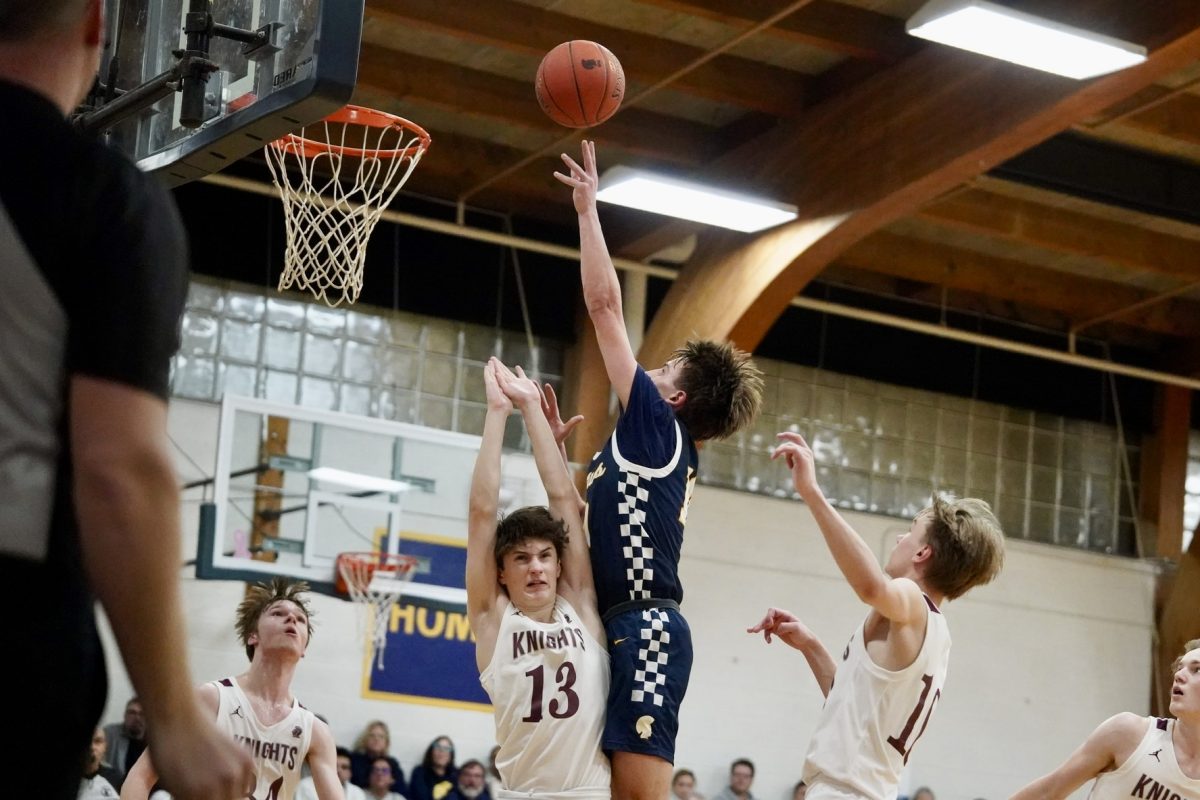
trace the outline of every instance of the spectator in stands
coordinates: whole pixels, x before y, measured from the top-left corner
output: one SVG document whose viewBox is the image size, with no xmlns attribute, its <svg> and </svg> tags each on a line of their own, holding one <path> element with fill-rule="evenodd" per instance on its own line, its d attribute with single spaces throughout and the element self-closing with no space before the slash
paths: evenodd
<svg viewBox="0 0 1200 800">
<path fill-rule="evenodd" d="M 703 800 L 703 796 L 698 793 L 695 788 L 695 777 L 693 772 L 688 769 L 680 769 L 675 772 L 672 781 L 672 791 L 673 797 L 677 800 Z"/>
<path fill-rule="evenodd" d="M 934 793 L 930 788 L 922 786 L 918 788 L 913 794 L 911 800 L 936 800 Z"/>
<path fill-rule="evenodd" d="M 354 751 L 351 755 L 351 782 L 356 785 L 365 789 L 369 786 L 374 759 L 385 758 L 392 767 L 393 783 L 390 790 L 402 795 L 408 793 L 404 774 L 399 763 L 390 753 L 390 733 L 387 725 L 382 720 L 372 720 L 367 725 L 354 744 Z"/>
<path fill-rule="evenodd" d="M 76 800 L 98 800 L 102 798 L 113 800 L 118 797 L 121 776 L 102 762 L 106 747 L 106 740 L 103 730 L 97 726 L 94 732 L 93 738 L 84 760 L 83 774 Z"/>
<path fill-rule="evenodd" d="M 443 735 L 434 739 L 427 748 L 422 763 L 413 768 L 410 779 L 408 797 L 412 800 L 442 800 L 453 789 L 457 771 L 454 760 L 455 753 L 453 743 L 449 737 Z"/>
<path fill-rule="evenodd" d="M 139 698 L 135 696 L 126 703 L 122 722 L 109 724 L 103 728 L 107 741 L 107 749 L 103 760 L 119 773 L 122 780 L 141 755 L 146 746 L 146 728 L 142 705 Z"/>
<path fill-rule="evenodd" d="M 501 788 L 502 780 L 496 765 L 496 759 L 500 749 L 500 745 L 495 745 L 489 753 L 487 770 L 485 778 L 487 783 L 488 793 L 493 798 L 498 797 L 497 790 Z"/>
<path fill-rule="evenodd" d="M 748 758 L 739 758 L 732 763 L 730 771 L 730 784 L 716 796 L 713 800 L 755 800 L 750 790 L 755 774 L 755 769 L 753 764 Z"/>
<path fill-rule="evenodd" d="M 369 800 L 406 800 L 404 796 L 392 790 L 394 781 L 392 768 L 388 759 L 384 757 L 377 757 L 370 764 L 370 779 L 365 794 Z"/>
<path fill-rule="evenodd" d="M 365 795 L 362 789 L 351 782 L 351 753 L 348 749 L 338 746 L 336 750 L 336 760 L 338 776 L 343 788 L 345 800 L 365 800 Z M 312 776 L 305 776 L 298 785 L 295 800 L 319 800 Z"/>
<path fill-rule="evenodd" d="M 494 800 L 487 787 L 485 777 L 486 771 L 484 766 L 479 760 L 471 759 L 464 763 L 459 767 L 454 789 L 447 794 L 445 800 Z"/>
</svg>

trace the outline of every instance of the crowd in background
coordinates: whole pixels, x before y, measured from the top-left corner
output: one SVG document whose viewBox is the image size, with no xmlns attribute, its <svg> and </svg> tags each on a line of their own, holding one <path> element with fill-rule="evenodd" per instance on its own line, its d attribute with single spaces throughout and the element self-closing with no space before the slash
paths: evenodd
<svg viewBox="0 0 1200 800">
<path fill-rule="evenodd" d="M 499 748 L 494 746 L 485 759 L 469 759 L 458 763 L 453 741 L 447 736 L 438 736 L 428 744 L 422 760 L 406 772 L 392 752 L 389 728 L 381 719 L 369 722 L 350 748 L 337 747 L 338 773 L 346 792 L 346 800 L 494 800 L 500 780 L 494 761 Z M 145 722 L 140 701 L 136 697 L 127 702 L 122 721 L 97 728 L 85 760 L 85 774 L 78 799 L 117 798 L 124 776 L 145 750 Z M 756 769 L 751 759 L 741 758 L 732 761 L 727 784 L 711 794 L 711 800 L 760 800 L 751 791 Z M 699 790 L 694 771 L 684 768 L 674 772 L 671 800 L 706 800 L 706 795 Z M 933 791 L 925 786 L 898 800 L 937 800 Z M 317 800 L 311 779 L 304 779 L 296 800 Z M 806 788 L 802 780 L 794 786 L 791 800 L 805 800 Z M 155 800 L 170 800 L 164 793 L 156 793 Z"/>
</svg>

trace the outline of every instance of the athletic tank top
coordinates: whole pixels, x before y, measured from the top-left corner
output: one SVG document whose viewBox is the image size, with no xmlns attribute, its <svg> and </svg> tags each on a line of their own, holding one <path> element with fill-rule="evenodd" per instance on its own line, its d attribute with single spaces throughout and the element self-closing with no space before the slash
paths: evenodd
<svg viewBox="0 0 1200 800">
<path fill-rule="evenodd" d="M 610 767 L 601 747 L 609 682 L 609 658 L 605 647 L 591 636 L 570 603 L 560 596 L 556 599 L 553 622 L 543 624 L 525 616 L 505 598 L 493 657 L 479 677 L 493 703 L 498 751 L 496 762 L 506 796 L 512 793 L 542 797 L 558 795 L 608 797 L 610 789 Z"/>
<path fill-rule="evenodd" d="M 586 520 L 599 613 L 604 614 L 615 605 L 633 600 L 666 599 L 682 602 L 683 591 L 678 572 L 688 506 L 697 475 L 698 459 L 695 443 L 642 367 L 636 369 L 628 400 L 613 433 L 590 463 L 586 484 Z"/>
<path fill-rule="evenodd" d="M 864 642 L 865 622 L 856 630 L 844 652 L 811 742 L 802 773 L 807 784 L 823 783 L 869 800 L 895 800 L 901 772 L 919 738 L 924 732 L 940 698 L 947 671 L 951 641 L 945 618 L 927 596 L 928 614 L 924 641 L 913 663 L 899 671 L 884 670 L 871 659 Z"/>
<path fill-rule="evenodd" d="M 282 720 L 270 726 L 264 726 L 257 719 L 247 698 L 234 678 L 226 678 L 212 683 L 218 689 L 220 699 L 216 722 L 219 728 L 244 745 L 251 755 L 255 766 L 256 786 L 249 800 L 291 800 L 301 779 L 301 768 L 310 746 L 314 715 L 294 700 L 292 709 Z"/>
<path fill-rule="evenodd" d="M 1131 798 L 1156 798 L 1160 800 L 1200 800 L 1200 779 L 1189 778 L 1184 775 L 1177 762 L 1172 737 L 1175 720 L 1156 718 L 1149 718 L 1147 732 L 1130 757 L 1116 769 L 1098 776 L 1088 796 L 1088 800 L 1127 800 Z"/>
</svg>

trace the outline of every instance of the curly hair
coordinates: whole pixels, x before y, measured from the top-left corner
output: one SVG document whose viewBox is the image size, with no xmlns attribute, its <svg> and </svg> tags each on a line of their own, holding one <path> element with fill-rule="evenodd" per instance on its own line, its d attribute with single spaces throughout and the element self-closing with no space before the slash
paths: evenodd
<svg viewBox="0 0 1200 800">
<path fill-rule="evenodd" d="M 272 606 L 278 602 L 289 601 L 298 606 L 304 614 L 310 641 L 313 633 L 313 627 L 311 622 L 312 612 L 307 598 L 300 595 L 310 589 L 305 581 L 295 581 L 282 577 L 275 577 L 268 583 L 258 583 L 248 587 L 244 598 L 237 609 L 235 629 L 249 660 L 253 660 L 255 645 L 248 644 L 250 637 L 256 633 L 261 616 Z"/>
<path fill-rule="evenodd" d="M 976 498 L 949 500 L 934 494 L 931 506 L 921 513 L 930 516 L 926 542 L 932 547 L 933 555 L 924 575 L 925 582 L 951 600 L 961 596 L 975 586 L 988 583 L 998 575 L 1003 565 L 1005 556 L 1004 535 L 999 522 L 987 502 Z"/>
<path fill-rule="evenodd" d="M 564 522 L 553 518 L 545 506 L 529 506 L 515 510 L 501 519 L 497 526 L 494 548 L 494 553 L 497 569 L 503 569 L 504 556 L 526 541 L 532 539 L 548 541 L 555 549 L 560 564 L 568 539 L 568 533 Z"/>
<path fill-rule="evenodd" d="M 680 376 L 676 385 L 686 393 L 686 399 L 676 414 L 695 441 L 726 438 L 754 421 L 761 407 L 764 384 L 762 375 L 748 355 L 731 344 L 704 340 L 691 340 L 671 355 L 680 361 Z"/>
</svg>

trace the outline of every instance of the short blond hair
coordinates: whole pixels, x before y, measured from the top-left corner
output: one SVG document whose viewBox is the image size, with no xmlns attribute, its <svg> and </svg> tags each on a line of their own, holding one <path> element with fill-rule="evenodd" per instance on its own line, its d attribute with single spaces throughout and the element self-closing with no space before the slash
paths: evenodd
<svg viewBox="0 0 1200 800">
<path fill-rule="evenodd" d="M 1182 665 L 1183 657 L 1189 652 L 1196 649 L 1200 649 L 1200 639 L 1192 639 L 1184 644 L 1182 651 L 1173 662 L 1171 672 L 1173 673 L 1178 671 Z"/>
<path fill-rule="evenodd" d="M 933 553 L 923 578 L 928 585 L 951 600 L 958 598 L 975 586 L 988 583 L 998 575 L 1003 566 L 1005 555 L 1004 535 L 1000 524 L 987 502 L 977 498 L 945 499 L 935 494 L 930 507 L 921 512 L 929 517 L 926 542 L 931 546 Z"/>
</svg>

